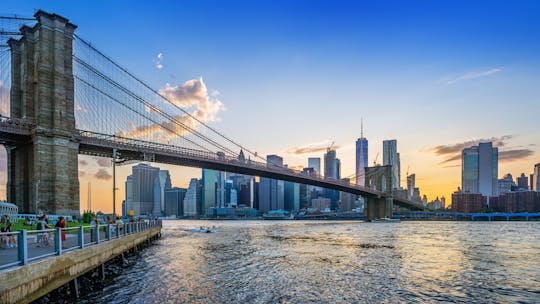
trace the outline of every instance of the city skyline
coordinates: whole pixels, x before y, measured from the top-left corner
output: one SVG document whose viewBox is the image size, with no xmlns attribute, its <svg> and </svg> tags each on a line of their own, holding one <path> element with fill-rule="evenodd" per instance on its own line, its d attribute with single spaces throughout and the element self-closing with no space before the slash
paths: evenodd
<svg viewBox="0 0 540 304">
<path fill-rule="evenodd" d="M 30 16 L 36 7 L 67 16 L 81 29 L 78 33 L 138 75 L 146 75 L 153 87 L 181 86 L 192 79 L 204 86 L 204 94 L 215 97 L 210 105 L 218 105 L 209 123 L 262 155 L 277 154 L 291 167 L 306 166 L 308 157 L 322 157 L 327 147 L 334 141 L 337 156 L 341 161 L 341 177 L 355 174 L 355 141 L 360 135 L 360 116 L 364 117 L 364 133 L 370 144 L 368 161 L 370 166 L 377 154 L 382 162 L 382 140 L 398 139 L 401 164 L 401 184 L 405 184 L 405 168 L 416 174 L 416 185 L 431 198 L 443 195 L 447 198 L 461 184 L 459 159 L 455 158 L 462 148 L 475 145 L 482 141 L 492 141 L 499 150 L 499 179 L 506 173 L 531 175 L 538 160 L 540 138 L 533 129 L 540 110 L 535 105 L 539 90 L 534 84 L 539 80 L 539 43 L 532 38 L 539 21 L 531 16 L 535 3 L 525 3 L 508 11 L 504 5 L 492 4 L 492 10 L 483 12 L 481 4 L 471 5 L 470 12 L 462 12 L 454 6 L 444 14 L 438 13 L 429 18 L 422 14 L 423 9 L 409 10 L 405 4 L 386 3 L 402 15 L 380 6 L 366 3 L 333 7 L 321 3 L 265 4 L 266 11 L 247 5 L 222 22 L 211 19 L 222 11 L 208 6 L 213 3 L 190 4 L 184 9 L 209 21 L 198 28 L 198 33 L 187 31 L 178 38 L 174 29 L 188 29 L 195 18 L 163 18 L 170 28 L 158 22 L 147 25 L 144 45 L 137 49 L 130 46 L 141 39 L 126 31 L 139 14 L 152 19 L 163 13 L 172 14 L 147 4 L 136 4 L 127 9 L 120 3 L 74 4 L 6 1 L 4 10 Z M 79 156 L 81 211 L 85 205 L 88 181 L 92 181 L 92 199 L 94 208 L 111 209 L 110 160 Z M 169 171 L 176 186 L 187 187 L 191 177 L 200 177 L 200 169 L 159 165 Z M 475 42 L 471 37 L 456 38 L 450 23 L 458 16 L 463 18 L 458 30 L 470 27 L 475 35 L 483 38 Z M 330 24 L 322 22 L 312 28 L 309 18 L 315 19 L 328 9 L 331 31 L 323 29 Z M 1 194 L 5 199 L 5 151 L 0 153 L 2 167 Z M 117 187 L 128 175 L 127 167 L 117 167 Z M 374 29 L 369 22 L 376 22 L 373 16 L 393 20 Z M 372 17 L 366 21 L 361 21 L 362 10 L 368 11 Z M 218 55 L 211 52 L 216 43 L 224 48 Z M 93 15 L 104 14 L 103 23 L 97 24 Z M 124 195 L 120 189 L 117 196 L 117 211 Z M 239 18 L 243 13 L 253 13 L 254 19 Z M 501 25 L 495 21 L 502 14 L 507 22 Z M 275 27 L 268 27 L 274 19 L 283 20 Z M 481 27 L 476 23 L 475 12 L 484 23 Z M 226 34 L 227 29 L 235 30 L 237 37 Z M 397 55 L 392 51 L 397 47 L 404 50 Z M 436 39 L 441 34 L 451 41 Z M 248 20 L 254 29 L 244 28 Z M 300 12 L 306 7 L 310 8 L 303 16 Z M 108 43 L 111 36 L 119 43 Z M 195 41 L 185 46 L 181 41 Z M 429 46 L 425 51 L 416 45 Z M 426 25 L 439 25 L 430 30 Z M 355 17 L 346 21 L 346 14 Z M 122 10 L 121 16 L 111 16 Z M 519 106 L 511 107 L 517 99 Z"/>
</svg>

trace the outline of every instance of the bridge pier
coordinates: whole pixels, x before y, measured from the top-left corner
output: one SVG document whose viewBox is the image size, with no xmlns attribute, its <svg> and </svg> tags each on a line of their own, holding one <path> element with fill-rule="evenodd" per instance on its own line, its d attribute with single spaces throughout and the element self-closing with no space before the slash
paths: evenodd
<svg viewBox="0 0 540 304">
<path fill-rule="evenodd" d="M 75 136 L 74 95 L 74 82 L 72 68 L 72 42 L 76 26 L 60 16 L 39 11 L 34 15 L 38 21 L 34 27 L 23 26 L 21 30 L 22 36 L 19 40 L 13 39 L 8 40 L 12 57 L 12 81 L 10 103 L 10 117 L 34 121 L 35 125 L 31 137 L 31 141 L 8 147 L 8 180 L 7 195 L 8 201 L 17 205 L 21 213 L 36 213 L 40 211 L 51 214 L 62 214 L 79 215 L 78 151 L 79 145 Z"/>
<path fill-rule="evenodd" d="M 377 219 L 382 218 L 391 218 L 393 215 L 392 206 L 393 208 L 393 198 L 391 197 L 382 198 L 372 197 L 367 197 L 365 204 L 365 215 L 367 220 Z"/>
</svg>

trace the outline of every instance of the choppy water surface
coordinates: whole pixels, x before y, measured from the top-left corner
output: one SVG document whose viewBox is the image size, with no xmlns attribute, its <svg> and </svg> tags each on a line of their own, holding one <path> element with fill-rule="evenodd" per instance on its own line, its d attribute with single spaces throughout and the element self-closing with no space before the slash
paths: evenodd
<svg viewBox="0 0 540 304">
<path fill-rule="evenodd" d="M 309 302 L 340 303 L 451 302 L 503 303 L 507 302 L 540 303 L 540 222 L 413 222 L 391 223 L 276 221 L 164 221 L 163 238 L 144 250 L 131 266 L 125 268 L 116 276 L 110 278 L 104 290 L 87 295 L 82 302 L 139 303 L 304 303 Z M 218 232 L 210 234 L 187 232 L 182 229 L 203 226 L 217 226 Z"/>
</svg>

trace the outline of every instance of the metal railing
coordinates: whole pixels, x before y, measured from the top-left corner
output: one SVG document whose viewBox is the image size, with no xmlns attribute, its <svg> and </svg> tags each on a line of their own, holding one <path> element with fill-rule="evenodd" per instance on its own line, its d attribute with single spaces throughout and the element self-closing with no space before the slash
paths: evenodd
<svg viewBox="0 0 540 304">
<path fill-rule="evenodd" d="M 4 269 L 12 267 L 25 265 L 33 261 L 38 260 L 91 246 L 151 229 L 162 225 L 161 220 L 132 222 L 123 224 L 114 224 L 83 226 L 64 228 L 57 227 L 53 229 L 35 230 L 23 230 L 12 232 L 6 232 L 0 233 L 0 269 Z M 67 241 L 68 234 L 72 240 L 76 235 L 76 242 Z M 63 234 L 67 240 L 63 241 Z"/>
</svg>

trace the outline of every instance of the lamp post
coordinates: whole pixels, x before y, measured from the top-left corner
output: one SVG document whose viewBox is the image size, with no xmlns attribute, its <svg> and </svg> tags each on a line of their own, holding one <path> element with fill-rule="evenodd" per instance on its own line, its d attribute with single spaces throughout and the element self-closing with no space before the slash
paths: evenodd
<svg viewBox="0 0 540 304">
<path fill-rule="evenodd" d="M 116 195 L 115 195 L 117 188 L 116 190 L 115 175 L 115 171 L 117 155 L 117 149 L 113 149 L 113 157 L 112 161 L 113 171 L 113 178 L 112 176 L 113 184 L 112 196 L 113 206 L 113 217 L 117 216 L 116 215 Z"/>
</svg>

